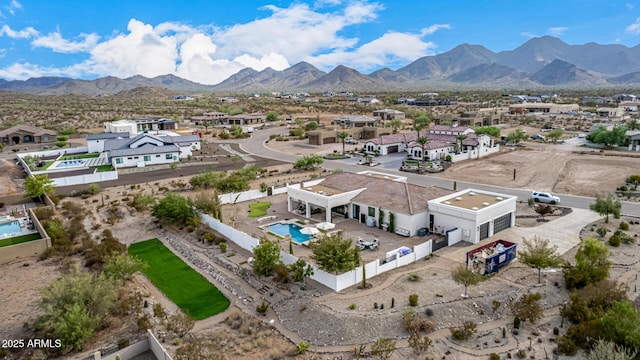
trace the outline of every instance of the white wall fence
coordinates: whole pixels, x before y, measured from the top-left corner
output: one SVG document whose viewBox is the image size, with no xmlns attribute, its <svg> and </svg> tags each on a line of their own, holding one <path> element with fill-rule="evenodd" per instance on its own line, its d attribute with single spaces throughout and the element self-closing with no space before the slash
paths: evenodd
<svg viewBox="0 0 640 360">
<path fill-rule="evenodd" d="M 147 339 L 141 341 L 119 350 L 116 352 L 110 355 L 102 357 L 99 351 L 93 354 L 93 360 L 128 360 L 137 356 L 147 351 L 151 350 L 157 359 L 162 360 L 172 360 L 171 356 L 170 356 L 150 330 L 147 330 Z"/>
<path fill-rule="evenodd" d="M 432 241 L 428 240 L 427 242 L 414 246 L 411 253 L 403 256 L 397 256 L 393 259 L 384 263 L 379 259 L 373 261 L 364 265 L 367 279 L 372 278 L 385 272 L 410 264 L 426 257 L 432 253 Z M 362 281 L 362 265 L 354 270 L 337 275 L 328 273 L 312 265 L 314 273 L 310 278 L 335 291 L 340 291 L 357 284 Z M 224 236 L 242 248 L 252 252 L 253 248 L 259 244 L 259 240 L 227 225 L 205 214 L 201 214 L 201 220 L 211 228 Z M 285 251 L 281 251 L 281 259 L 284 264 L 289 265 L 297 261 L 299 259 Z"/>
</svg>

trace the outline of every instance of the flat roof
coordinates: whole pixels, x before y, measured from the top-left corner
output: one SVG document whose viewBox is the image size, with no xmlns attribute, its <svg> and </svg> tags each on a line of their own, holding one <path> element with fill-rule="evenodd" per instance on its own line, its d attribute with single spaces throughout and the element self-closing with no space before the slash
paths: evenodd
<svg viewBox="0 0 640 360">
<path fill-rule="evenodd" d="M 405 181 L 406 183 L 406 177 L 378 172 L 370 171 L 361 171 L 363 172 L 359 172 L 356 174 L 374 177 L 379 179 L 383 179 L 395 181 Z"/>
<path fill-rule="evenodd" d="M 330 187 L 317 184 L 319 185 L 307 186 L 300 188 L 303 190 L 319 194 L 325 196 L 330 196 L 339 194 L 343 193 L 343 191 Z"/>
<path fill-rule="evenodd" d="M 476 211 L 498 203 L 507 199 L 509 197 L 498 194 L 488 194 L 471 190 L 462 194 L 454 194 L 455 196 L 442 199 L 439 203 L 470 210 Z"/>
</svg>

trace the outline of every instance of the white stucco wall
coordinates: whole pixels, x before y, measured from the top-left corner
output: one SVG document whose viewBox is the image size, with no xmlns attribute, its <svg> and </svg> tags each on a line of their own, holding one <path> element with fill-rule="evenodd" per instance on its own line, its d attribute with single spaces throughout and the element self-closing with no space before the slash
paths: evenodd
<svg viewBox="0 0 640 360">
<path fill-rule="evenodd" d="M 137 167 L 139 162 L 142 162 L 146 165 L 151 165 L 166 164 L 180 161 L 178 160 L 179 152 L 175 152 L 169 153 L 171 155 L 171 159 L 166 159 L 166 154 L 151 154 L 149 162 L 144 160 L 144 155 L 128 156 L 120 156 L 112 158 L 112 162 L 113 166 L 117 168 L 130 167 Z M 122 163 L 118 163 L 117 158 L 122 159 Z"/>
</svg>

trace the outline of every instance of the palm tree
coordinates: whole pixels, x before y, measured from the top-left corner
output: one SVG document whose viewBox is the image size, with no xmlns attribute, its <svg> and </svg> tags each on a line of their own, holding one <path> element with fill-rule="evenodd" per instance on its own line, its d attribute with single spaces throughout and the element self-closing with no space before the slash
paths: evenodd
<svg viewBox="0 0 640 360">
<path fill-rule="evenodd" d="M 420 165 L 421 163 L 424 159 L 424 148 L 425 146 L 429 141 L 426 137 L 422 136 L 420 137 L 418 137 L 417 141 L 421 146 L 421 158 L 418 162 L 418 172 L 420 172 Z"/>
<path fill-rule="evenodd" d="M 344 157 L 345 153 L 345 141 L 349 136 L 349 134 L 348 133 L 343 131 L 337 134 L 337 138 L 341 140 L 342 144 L 342 154 Z"/>
<path fill-rule="evenodd" d="M 458 151 L 461 151 L 462 149 L 462 143 L 467 137 L 467 135 L 463 134 L 461 134 L 457 136 L 456 139 L 459 143 L 458 147 Z"/>
<path fill-rule="evenodd" d="M 640 125 L 636 119 L 631 119 L 627 124 L 628 129 L 631 130 L 640 129 Z"/>
</svg>

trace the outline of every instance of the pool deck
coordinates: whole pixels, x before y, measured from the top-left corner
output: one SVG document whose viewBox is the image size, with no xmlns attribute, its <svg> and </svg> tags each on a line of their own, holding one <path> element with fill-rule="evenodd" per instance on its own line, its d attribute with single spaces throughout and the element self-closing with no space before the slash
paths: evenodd
<svg viewBox="0 0 640 360">
<path fill-rule="evenodd" d="M 324 213 L 313 215 L 311 219 L 306 219 L 302 216 L 287 211 L 286 194 L 268 197 L 272 204 L 268 211 L 268 216 L 274 216 L 269 222 L 257 220 L 266 218 L 249 218 L 249 202 L 235 204 L 235 216 L 234 227 L 258 239 L 262 237 L 272 240 L 277 240 L 283 251 L 289 252 L 289 241 L 268 234 L 269 224 L 276 223 L 292 223 L 301 222 L 305 224 L 299 226 L 314 226 L 318 223 L 325 221 Z M 385 259 L 386 253 L 404 246 L 411 248 L 416 245 L 426 242 L 430 239 L 439 238 L 439 235 L 405 237 L 382 230 L 376 227 L 369 227 L 364 224 L 359 223 L 355 220 L 334 214 L 333 221 L 337 226 L 327 232 L 331 234 L 338 231 L 343 231 L 343 238 L 351 239 L 355 245 L 358 238 L 370 241 L 377 237 L 380 244 L 378 250 L 361 250 L 361 257 L 363 261 L 368 262 L 378 259 L 381 261 Z M 298 244 L 294 243 L 293 251 L 295 256 L 306 261 L 310 261 L 312 252 L 306 244 Z M 223 207 L 229 215 L 233 210 L 233 205 L 228 204 Z"/>
</svg>

